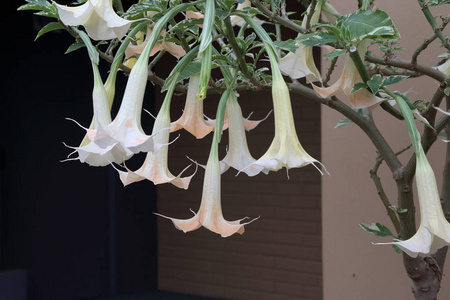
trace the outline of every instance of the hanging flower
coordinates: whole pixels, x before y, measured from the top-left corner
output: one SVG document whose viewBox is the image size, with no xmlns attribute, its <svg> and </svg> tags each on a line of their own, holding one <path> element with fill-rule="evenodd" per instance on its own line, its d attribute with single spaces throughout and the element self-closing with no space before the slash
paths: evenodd
<svg viewBox="0 0 450 300">
<path fill-rule="evenodd" d="M 116 38 L 121 39 L 129 29 L 131 22 L 120 17 L 114 12 L 112 5 L 112 0 L 88 0 L 87 2 L 79 6 L 71 7 L 66 6 L 55 3 L 56 7 L 57 7 L 59 16 L 63 24 L 71 26 L 76 26 L 80 25 L 84 26 L 89 36 L 95 40 L 108 40 Z"/>
<path fill-rule="evenodd" d="M 229 128 L 228 127 L 229 137 L 229 148 L 225 157 L 221 162 L 221 172 L 223 173 L 231 167 L 237 170 L 241 170 L 249 176 L 254 176 L 262 172 L 266 174 L 269 172 L 264 167 L 252 164 L 256 161 L 251 155 L 249 151 L 245 131 L 244 120 L 241 109 L 234 94 L 231 92 L 227 102 L 227 112 Z"/>
<path fill-rule="evenodd" d="M 421 222 L 419 228 L 414 236 L 407 240 L 403 241 L 396 241 L 389 243 L 376 243 L 379 244 L 393 244 L 399 247 L 411 257 L 416 257 L 420 254 L 429 255 L 434 254 L 439 249 L 450 244 L 450 225 L 445 218 L 442 209 L 438 190 L 434 173 L 422 149 L 417 155 L 417 162 L 415 175 L 419 201 Z"/>
<path fill-rule="evenodd" d="M 121 163 L 132 156 L 132 152 L 125 149 L 117 142 L 111 144 L 104 148 L 99 147 L 98 145 L 92 142 L 90 138 L 96 135 L 97 129 L 107 125 L 111 122 L 110 109 L 114 95 L 109 85 L 107 85 L 108 91 L 104 86 L 96 64 L 92 64 L 94 75 L 93 103 L 94 115 L 89 129 L 84 128 L 87 133 L 79 147 L 68 147 L 76 150 L 68 156 L 76 152 L 80 155 L 76 158 L 68 159 L 66 160 L 79 160 L 92 166 L 104 166 L 113 162 L 117 163 Z"/>
<path fill-rule="evenodd" d="M 232 15 L 230 18 L 231 23 L 234 27 L 236 25 L 242 27 L 245 23 L 244 19 L 238 16 Z M 244 2 L 238 4 L 236 8 L 238 10 L 244 10 L 242 9 L 247 8 L 251 7 L 251 3 L 250 0 L 244 0 Z M 259 24 L 263 24 L 265 22 L 256 17 L 252 18 Z"/>
<path fill-rule="evenodd" d="M 123 147 L 134 153 L 153 151 L 153 141 L 152 136 L 149 136 L 144 133 L 141 126 L 141 114 L 144 95 L 148 77 L 148 54 L 150 49 L 146 48 L 135 64 L 129 76 L 125 91 L 119 111 L 115 119 L 107 126 L 99 126 L 92 140 L 103 149 L 117 142 L 121 143 Z"/>
<path fill-rule="evenodd" d="M 245 223 L 240 222 L 246 218 L 234 221 L 228 221 L 224 219 L 221 206 L 221 178 L 220 165 L 218 157 L 218 146 L 214 140 L 206 167 L 203 188 L 201 204 L 198 213 L 189 219 L 177 219 L 158 214 L 160 216 L 172 220 L 176 228 L 185 232 L 196 230 L 202 226 L 224 237 L 230 236 L 236 233 L 242 234 L 244 231 L 244 226 L 255 220 L 255 219 Z"/>
<path fill-rule="evenodd" d="M 436 67 L 434 67 L 443 73 L 447 75 L 449 75 L 450 73 L 450 59 L 447 60 L 447 61 L 440 65 Z"/>
<path fill-rule="evenodd" d="M 148 152 L 145 160 L 141 168 L 133 172 L 127 169 L 127 172 L 118 170 L 121 181 L 125 186 L 132 183 L 146 179 L 151 181 L 156 184 L 170 183 L 180 188 L 187 189 L 191 179 L 196 174 L 182 178 L 181 176 L 188 167 L 186 168 L 177 176 L 172 175 L 168 168 L 168 156 L 170 116 L 170 99 L 166 98 L 157 116 L 153 129 L 152 135 L 154 135 L 155 151 L 154 153 Z"/>
<path fill-rule="evenodd" d="M 363 81 L 362 80 L 357 69 L 349 55 L 347 53 L 343 71 L 337 82 L 328 87 L 320 87 L 313 85 L 314 90 L 320 97 L 325 98 L 335 95 L 342 91 L 346 95 L 349 100 L 351 105 L 356 109 L 362 108 L 371 107 L 385 100 L 385 99 L 378 97 L 374 95 L 366 89 L 361 89 L 353 93 L 351 92 L 355 84 Z M 360 55 L 364 55 L 366 51 L 366 47 L 364 42 L 361 42 L 357 48 Z"/>
<path fill-rule="evenodd" d="M 198 139 L 201 139 L 214 130 L 215 122 L 207 117 L 206 121 L 203 114 L 203 101 L 195 99 L 198 92 L 200 76 L 199 74 L 195 74 L 190 77 L 188 89 L 185 106 L 182 116 L 176 121 L 170 124 L 170 131 L 174 132 L 183 128 L 189 132 L 193 135 Z"/>
<path fill-rule="evenodd" d="M 287 55 L 280 59 L 279 66 L 282 73 L 294 79 L 306 77 L 308 82 L 322 81 L 319 70 L 317 68 L 314 62 L 313 51 L 313 47 L 309 46 L 304 46 L 301 41 L 297 41 L 298 49 L 294 52 L 296 53 L 290 52 Z M 317 24 L 319 20 L 321 12 L 322 1 L 319 1 L 316 6 L 313 14 L 310 21 L 311 25 Z M 305 15 L 302 24 L 306 25 L 307 15 Z M 310 7 L 308 7 L 308 12 L 310 11 Z"/>
<path fill-rule="evenodd" d="M 162 50 L 165 50 L 178 59 L 184 56 L 186 52 L 181 46 L 175 43 L 171 42 L 165 42 L 165 31 L 162 32 L 163 37 L 163 41 L 158 41 L 150 52 L 150 57 Z M 148 28 L 145 40 L 141 43 L 136 44 L 138 45 L 129 44 L 125 52 L 126 57 L 130 57 L 137 54 L 141 54 L 143 50 L 147 44 L 149 38 L 152 32 L 152 29 Z"/>
<path fill-rule="evenodd" d="M 254 163 L 269 170 L 276 171 L 285 166 L 287 169 L 301 167 L 312 164 L 318 169 L 322 175 L 322 171 L 314 164 L 317 163 L 322 164 L 312 157 L 304 150 L 299 141 L 296 131 L 293 116 L 288 87 L 284 81 L 280 71 L 276 62 L 276 54 L 268 50 L 272 71 L 272 95 L 274 108 L 275 128 L 275 136 L 269 148 L 265 154 Z"/>
</svg>

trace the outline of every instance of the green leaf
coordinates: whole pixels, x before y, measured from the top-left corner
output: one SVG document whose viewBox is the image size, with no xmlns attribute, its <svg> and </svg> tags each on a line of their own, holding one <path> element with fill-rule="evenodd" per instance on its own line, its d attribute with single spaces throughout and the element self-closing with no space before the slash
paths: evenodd
<svg viewBox="0 0 450 300">
<path fill-rule="evenodd" d="M 400 249 L 397 245 L 392 245 L 393 249 L 394 247 L 395 252 L 399 254 L 402 253 L 401 247 Z"/>
<path fill-rule="evenodd" d="M 190 77 L 192 75 L 199 73 L 201 68 L 201 62 L 197 61 L 193 62 L 192 62 L 188 65 L 186 67 L 179 75 L 177 79 L 177 82 L 181 82 L 186 79 Z"/>
<path fill-rule="evenodd" d="M 356 83 L 353 87 L 351 91 L 351 93 L 354 93 L 360 90 L 368 87 L 368 85 L 367 84 L 362 82 L 357 82 L 359 83 Z"/>
<path fill-rule="evenodd" d="M 383 79 L 380 75 L 376 74 L 371 79 L 367 81 L 367 84 L 371 90 L 373 94 L 376 94 L 382 85 L 383 81 Z"/>
<path fill-rule="evenodd" d="M 395 237 L 389 229 L 385 226 L 379 223 L 363 224 L 362 222 L 360 225 L 361 228 L 370 233 L 381 237 L 391 236 Z"/>
<path fill-rule="evenodd" d="M 347 51 L 344 49 L 335 49 L 330 53 L 326 54 L 322 57 L 327 58 L 332 58 L 337 57 L 341 55 L 346 53 Z"/>
<path fill-rule="evenodd" d="M 387 13 L 378 9 L 376 10 L 368 10 L 364 11 L 360 10 L 354 13 L 345 16 L 341 18 L 342 24 L 341 33 L 343 29 L 348 30 L 348 39 L 351 41 L 360 41 L 367 38 L 388 38 L 392 39 L 400 37 L 392 21 Z"/>
<path fill-rule="evenodd" d="M 66 50 L 65 54 L 68 54 L 81 48 L 85 47 L 85 44 L 82 42 L 76 42 L 69 46 L 70 47 Z"/>
<path fill-rule="evenodd" d="M 430 6 L 437 6 L 450 3 L 450 0 L 430 0 L 427 5 Z"/>
<path fill-rule="evenodd" d="M 339 121 L 335 127 L 334 127 L 335 129 L 346 125 L 352 123 L 352 121 L 351 120 L 347 118 L 348 119 L 343 119 L 339 120 Z"/>
<path fill-rule="evenodd" d="M 444 130 L 443 130 L 439 132 L 438 136 L 439 138 L 443 138 L 447 139 L 448 138 L 447 136 L 447 132 Z"/>
<path fill-rule="evenodd" d="M 385 86 L 397 83 L 409 77 L 410 76 L 398 75 L 390 75 L 392 76 L 385 77 L 383 81 L 382 85 Z"/>
<path fill-rule="evenodd" d="M 281 41 L 274 41 L 274 44 L 279 48 L 284 49 L 282 50 L 287 50 L 291 52 L 295 53 L 299 46 L 298 45 L 296 41 L 291 39 L 287 39 L 289 40 Z"/>
<path fill-rule="evenodd" d="M 450 96 L 450 87 L 448 87 L 444 89 L 444 93 L 446 96 Z"/>
<path fill-rule="evenodd" d="M 315 46 L 322 45 L 333 42 L 338 40 L 338 38 L 334 34 L 324 31 L 320 31 L 322 32 L 318 32 L 309 34 L 302 35 L 296 39 L 303 41 L 302 42 L 305 47 L 306 46 Z"/>
<path fill-rule="evenodd" d="M 38 33 L 35 39 L 36 40 L 41 36 L 48 32 L 60 29 L 64 29 L 65 27 L 61 23 L 57 22 L 53 22 L 44 26 Z"/>
<path fill-rule="evenodd" d="M 18 8 L 18 11 L 27 10 L 48 10 L 48 7 L 53 5 L 48 2 L 49 1 L 43 0 L 27 0 L 25 1 L 29 3 L 23 5 Z"/>
</svg>

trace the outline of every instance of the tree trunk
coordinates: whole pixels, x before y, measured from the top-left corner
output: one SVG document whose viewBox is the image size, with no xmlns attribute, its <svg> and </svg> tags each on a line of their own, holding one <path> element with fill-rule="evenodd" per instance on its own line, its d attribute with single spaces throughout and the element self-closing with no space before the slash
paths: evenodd
<svg viewBox="0 0 450 300">
<path fill-rule="evenodd" d="M 409 276 L 413 282 L 412 291 L 416 300 L 437 300 L 437 295 L 440 289 L 440 284 L 442 277 L 442 273 L 435 259 L 430 256 L 423 257 L 419 257 L 414 259 L 409 257 L 404 257 L 405 260 L 411 260 L 407 263 L 409 266 L 416 265 L 412 270 L 407 270 Z"/>
</svg>

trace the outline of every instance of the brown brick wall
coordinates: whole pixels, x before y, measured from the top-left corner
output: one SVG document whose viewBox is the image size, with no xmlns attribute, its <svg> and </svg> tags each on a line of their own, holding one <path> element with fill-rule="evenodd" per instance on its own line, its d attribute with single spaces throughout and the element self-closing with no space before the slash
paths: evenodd
<svg viewBox="0 0 450 300">
<path fill-rule="evenodd" d="M 285 169 L 248 178 L 244 172 L 235 178 L 236 173 L 232 168 L 222 176 L 222 201 L 224 217 L 228 220 L 234 220 L 247 216 L 251 218 L 260 216 L 260 219 L 246 226 L 244 234 L 224 238 L 203 228 L 186 234 L 177 230 L 169 220 L 161 218 L 158 222 L 158 264 L 159 268 L 158 285 L 161 290 L 228 299 L 297 300 L 322 299 L 321 200 L 320 175 L 312 165 L 299 169 L 290 169 L 288 181 Z M 172 217 L 187 218 L 193 216 L 189 209 L 197 211 L 200 204 L 204 170 L 199 168 L 191 183 L 190 188 L 186 191 L 167 184 L 158 186 L 158 212 Z M 304 147 L 313 157 L 320 159 L 320 106 L 300 98 L 292 98 L 298 136 Z M 199 141 L 183 130 L 180 137 L 169 149 L 169 166 L 174 175 L 189 164 L 185 154 L 205 165 L 211 141 L 211 135 Z M 255 158 L 260 157 L 266 150 L 273 138 L 273 114 L 267 120 L 247 134 L 250 151 Z M 253 101 L 246 101 L 246 94 L 241 94 L 240 101 L 245 117 L 253 110 L 252 119 L 262 119 L 272 108 L 270 91 L 250 95 Z M 184 98 L 174 98 L 172 110 L 174 121 L 180 114 L 184 104 Z M 205 113 L 212 118 L 217 102 L 217 97 L 207 97 Z M 223 155 L 227 139 L 226 131 L 221 146 Z"/>
</svg>

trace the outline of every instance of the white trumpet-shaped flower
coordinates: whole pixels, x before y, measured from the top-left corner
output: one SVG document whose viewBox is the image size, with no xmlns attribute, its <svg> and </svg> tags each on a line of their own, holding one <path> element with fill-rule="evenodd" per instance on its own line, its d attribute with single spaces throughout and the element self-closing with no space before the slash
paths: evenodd
<svg viewBox="0 0 450 300">
<path fill-rule="evenodd" d="M 253 163 L 269 170 L 276 171 L 285 166 L 287 169 L 301 167 L 312 164 L 322 173 L 320 169 L 314 163 L 322 164 L 312 157 L 305 151 L 300 143 L 296 132 L 288 87 L 284 81 L 280 71 L 276 62 L 276 58 L 275 53 L 268 52 L 272 69 L 272 95 L 274 108 L 275 128 L 275 136 L 269 148 L 263 156 Z"/>
<path fill-rule="evenodd" d="M 450 59 L 447 60 L 447 61 L 440 65 L 436 67 L 434 67 L 443 73 L 447 75 L 449 75 L 450 73 Z"/>
<path fill-rule="evenodd" d="M 89 139 L 96 133 L 97 129 L 103 126 L 107 126 L 111 122 L 110 111 L 112 100 L 111 100 L 114 96 L 110 86 L 107 84 L 108 90 L 104 86 L 99 73 L 97 65 L 93 64 L 94 82 L 94 87 L 92 96 L 93 100 L 93 107 L 94 113 L 90 128 L 84 128 L 88 132 L 79 147 L 68 147 L 74 149 L 78 153 L 79 157 L 70 160 L 79 160 L 93 166 L 104 166 L 113 162 L 117 163 L 121 163 L 125 160 L 131 157 L 133 153 L 124 148 L 117 142 L 111 144 L 104 148 L 103 149 Z"/>
<path fill-rule="evenodd" d="M 149 47 L 145 47 L 143 54 L 139 58 L 130 73 L 120 108 L 114 120 L 107 126 L 100 126 L 92 139 L 100 147 L 105 148 L 118 141 L 124 147 L 134 153 L 153 151 L 153 137 L 145 134 L 141 126 L 141 116 L 143 100 L 148 77 L 148 55 L 150 51 Z"/>
<path fill-rule="evenodd" d="M 115 38 L 121 39 L 126 33 L 130 27 L 131 21 L 119 17 L 114 11 L 112 5 L 112 0 L 89 0 L 85 3 L 75 7 L 69 7 L 55 3 L 61 20 L 63 24 L 73 26 L 83 25 L 90 37 L 95 40 L 109 40 Z"/>
<path fill-rule="evenodd" d="M 241 170 L 249 176 L 254 176 L 260 173 L 261 171 L 267 174 L 268 170 L 261 166 L 252 164 L 256 161 L 251 155 L 249 151 L 245 131 L 244 118 L 243 118 L 241 109 L 234 94 L 231 92 L 227 102 L 227 112 L 229 128 L 228 127 L 229 139 L 229 146 L 228 151 L 225 157 L 221 162 L 221 171 L 222 173 L 232 167 L 237 170 Z"/>
<path fill-rule="evenodd" d="M 241 17 L 233 15 L 230 18 L 231 23 L 234 27 L 236 25 L 241 27 L 245 24 L 245 20 Z M 242 9 L 251 7 L 251 3 L 250 0 L 245 0 L 241 3 L 238 3 L 237 7 L 237 10 L 242 10 Z M 252 18 L 259 24 L 263 24 L 265 22 L 256 17 Z"/>
<path fill-rule="evenodd" d="M 386 100 L 374 95 L 366 89 L 361 89 L 353 93 L 351 92 L 355 84 L 363 81 L 360 76 L 357 69 L 349 55 L 347 54 L 343 70 L 341 75 L 337 82 L 328 87 L 320 87 L 313 85 L 314 90 L 320 97 L 325 98 L 335 95 L 342 91 L 347 97 L 351 105 L 356 109 L 370 107 L 380 103 L 381 102 Z M 360 55 L 364 55 L 366 51 L 366 47 L 364 42 L 361 42 L 357 48 Z"/>
<path fill-rule="evenodd" d="M 279 66 L 282 73 L 294 79 L 306 77 L 308 82 L 322 81 L 319 70 L 317 68 L 314 62 L 313 51 L 313 47 L 309 46 L 304 46 L 301 41 L 297 41 L 298 48 L 296 49 L 295 53 L 289 52 L 287 55 L 280 59 Z M 321 12 L 322 1 L 318 1 L 313 14 L 310 20 L 310 24 L 312 25 L 316 24 L 319 20 Z M 306 14 L 301 24 L 306 24 L 307 16 Z M 308 7 L 308 12 L 310 9 Z"/>
<path fill-rule="evenodd" d="M 195 230 L 202 226 L 224 237 L 230 236 L 236 233 L 242 234 L 244 231 L 244 226 L 255 220 L 255 219 L 245 223 L 240 222 L 246 218 L 234 221 L 228 221 L 224 219 L 221 204 L 221 178 L 220 165 L 218 157 L 218 146 L 214 140 L 206 167 L 203 186 L 202 198 L 199 210 L 191 219 L 177 219 L 158 214 L 158 215 L 171 220 L 177 229 L 187 232 Z"/>
<path fill-rule="evenodd" d="M 204 137 L 214 130 L 215 121 L 210 119 L 205 119 L 203 112 L 203 101 L 197 99 L 196 97 L 199 88 L 200 74 L 195 74 L 190 77 L 188 89 L 185 106 L 182 116 L 176 121 L 170 124 L 170 131 L 174 132 L 183 128 L 199 139 Z"/>
<path fill-rule="evenodd" d="M 422 149 L 417 155 L 417 161 L 415 174 L 420 210 L 420 214 L 421 220 L 419 228 L 414 236 L 407 240 L 403 241 L 396 241 L 389 243 L 376 243 L 379 244 L 394 244 L 400 248 L 411 257 L 416 257 L 420 254 L 429 255 L 434 254 L 439 249 L 450 244 L 450 225 L 445 218 L 441 205 L 439 194 L 434 173 Z"/>
<path fill-rule="evenodd" d="M 127 172 L 118 170 L 121 181 L 125 186 L 132 183 L 146 179 L 151 181 L 155 184 L 171 183 L 180 188 L 187 189 L 191 179 L 195 174 L 182 178 L 181 175 L 187 168 L 185 169 L 177 176 L 172 175 L 168 168 L 168 158 L 170 115 L 170 98 L 166 98 L 157 116 L 153 129 L 155 147 L 158 151 L 153 152 L 148 152 L 143 165 L 138 170 L 134 171 L 127 170 Z"/>
</svg>

